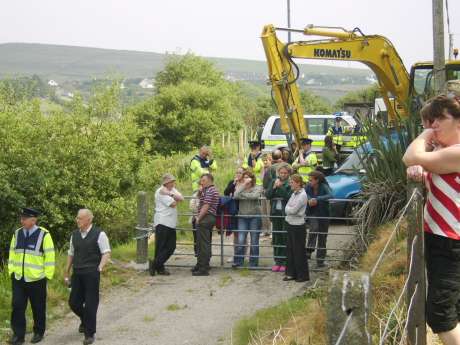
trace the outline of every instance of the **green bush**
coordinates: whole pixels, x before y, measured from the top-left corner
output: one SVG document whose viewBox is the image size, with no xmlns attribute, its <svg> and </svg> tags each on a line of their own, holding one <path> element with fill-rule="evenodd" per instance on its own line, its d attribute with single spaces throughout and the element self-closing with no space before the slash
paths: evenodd
<svg viewBox="0 0 460 345">
<path fill-rule="evenodd" d="M 126 117 L 116 121 L 104 121 L 89 116 L 87 112 L 57 113 L 46 116 L 40 112 L 38 101 L 22 103 L 7 107 L 0 114 L 0 145 L 3 149 L 0 158 L 0 222 L 2 229 L 0 241 L 4 250 L 14 228 L 18 226 L 18 210 L 25 205 L 37 208 L 43 212 L 41 224 L 51 230 L 56 243 L 60 245 L 68 240 L 70 230 L 74 228 L 74 218 L 79 208 L 87 207 L 94 211 L 97 223 L 110 229 L 110 236 L 113 241 L 120 241 L 126 239 L 134 222 L 135 199 L 133 198 L 140 180 L 139 172 L 143 163 L 143 151 L 136 144 L 138 127 Z"/>
</svg>

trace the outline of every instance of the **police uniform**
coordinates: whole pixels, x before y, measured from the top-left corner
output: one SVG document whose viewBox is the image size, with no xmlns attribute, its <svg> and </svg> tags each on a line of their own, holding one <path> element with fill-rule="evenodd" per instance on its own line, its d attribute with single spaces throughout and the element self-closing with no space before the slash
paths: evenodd
<svg viewBox="0 0 460 345">
<path fill-rule="evenodd" d="M 192 185 L 192 190 L 194 193 L 198 191 L 199 187 L 199 182 L 202 175 L 217 170 L 217 164 L 215 160 L 211 159 L 212 160 L 207 160 L 197 155 L 192 158 L 190 165 Z"/>
<path fill-rule="evenodd" d="M 45 331 L 46 321 L 46 291 L 47 281 L 53 278 L 55 267 L 55 254 L 53 241 L 48 230 L 40 226 L 34 225 L 31 229 L 26 229 L 23 227 L 16 230 L 12 238 L 10 246 L 8 265 L 8 270 L 12 280 L 12 304 L 11 325 L 13 332 L 13 336 L 10 342 L 14 345 L 18 345 L 23 344 L 26 330 L 26 322 L 25 313 L 28 301 L 30 302 L 33 313 L 34 324 L 33 329 L 34 335 L 31 342 L 36 343 L 42 340 Z M 28 208 L 24 208 L 21 214 L 21 218 L 36 218 L 40 213 L 36 210 Z"/>
<path fill-rule="evenodd" d="M 343 137 L 343 128 L 339 124 L 340 117 L 336 117 L 336 125 L 330 127 L 327 133 L 327 135 L 332 137 L 333 138 L 333 142 L 336 146 L 338 151 L 340 152 L 340 150 L 344 142 Z"/>
<path fill-rule="evenodd" d="M 293 165 L 294 168 L 297 169 L 297 173 L 301 176 L 304 182 L 308 182 L 309 178 L 309 174 L 316 169 L 318 161 L 315 151 L 314 153 L 311 149 L 302 153 L 304 162 L 303 165 L 300 161 L 300 154 L 297 158 Z M 308 138 L 304 138 L 300 140 L 302 145 L 310 144 L 311 146 L 312 140 Z"/>
<path fill-rule="evenodd" d="M 263 182 L 263 176 L 261 176 L 264 166 L 261 156 L 262 156 L 262 152 L 260 150 L 253 158 L 253 156 L 252 152 L 248 154 L 247 158 L 243 161 L 242 167 L 245 169 L 250 169 L 254 174 L 256 178 L 256 185 L 258 185 L 262 186 Z M 252 149 L 256 149 L 257 147 L 261 148 L 261 145 L 259 141 L 249 141 L 250 148 Z"/>
</svg>

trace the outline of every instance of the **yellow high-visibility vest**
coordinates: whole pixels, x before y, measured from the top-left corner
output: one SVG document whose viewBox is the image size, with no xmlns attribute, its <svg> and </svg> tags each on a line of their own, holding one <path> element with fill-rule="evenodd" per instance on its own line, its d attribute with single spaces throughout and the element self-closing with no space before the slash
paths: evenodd
<svg viewBox="0 0 460 345">
<path fill-rule="evenodd" d="M 53 241 L 48 230 L 44 229 L 43 227 L 39 227 L 31 236 L 27 241 L 23 232 L 23 228 L 17 229 L 11 240 L 9 254 L 8 267 L 9 275 L 14 273 L 15 279 L 19 280 L 23 277 L 26 282 L 33 282 L 45 278 L 52 279 L 55 271 L 55 253 Z"/>
<path fill-rule="evenodd" d="M 256 159 L 252 159 L 256 162 L 255 163 L 253 167 L 249 167 L 249 166 L 248 162 L 250 153 L 244 161 L 242 165 L 243 168 L 251 170 L 254 174 L 256 178 L 256 185 L 262 185 L 263 183 L 261 173 L 264 167 L 263 160 L 262 162 L 261 156 L 261 152 Z"/>
<path fill-rule="evenodd" d="M 214 160 L 209 164 L 198 156 L 195 156 L 191 161 L 190 165 L 192 185 L 192 191 L 194 192 L 198 190 L 199 188 L 199 182 L 202 175 L 207 173 L 214 172 L 217 170 L 217 164 L 215 160 Z"/>
<path fill-rule="evenodd" d="M 303 182 L 308 182 L 310 172 L 314 171 L 315 170 L 318 163 L 318 160 L 316 155 L 314 152 L 310 151 L 304 159 L 305 160 L 307 164 L 305 165 L 300 165 L 300 157 L 297 158 L 295 164 L 294 162 L 294 166 L 298 168 L 297 169 L 298 174 L 302 177 Z"/>
</svg>

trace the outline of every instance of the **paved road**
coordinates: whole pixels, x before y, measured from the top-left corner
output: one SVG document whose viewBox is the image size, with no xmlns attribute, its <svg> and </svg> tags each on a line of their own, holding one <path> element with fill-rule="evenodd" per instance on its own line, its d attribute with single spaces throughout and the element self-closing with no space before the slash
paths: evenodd
<svg viewBox="0 0 460 345">
<path fill-rule="evenodd" d="M 139 274 L 124 286 L 113 290 L 102 298 L 98 316 L 97 344 L 144 345 L 212 345 L 231 344 L 231 332 L 233 324 L 244 316 L 252 315 L 256 310 L 277 304 L 294 296 L 301 294 L 307 285 L 293 282 L 283 282 L 281 273 L 262 271 L 241 272 L 229 269 L 212 269 L 210 277 L 192 277 L 188 268 L 170 268 L 172 275 L 168 277 L 160 276 L 151 277 L 144 273 Z M 77 331 L 79 321 L 70 314 L 61 320 L 55 323 L 47 333 L 43 345 L 68 345 L 81 344 L 83 338 Z M 342 246 L 350 240 L 350 236 L 331 236 L 328 245 L 332 247 Z M 185 264 L 193 262 L 192 256 L 173 257 L 171 263 Z M 330 232 L 350 233 L 351 228 L 341 225 L 335 225 L 330 228 Z M 263 248 L 262 255 L 270 255 L 271 248 Z M 313 283 L 321 273 L 312 273 Z M 214 255 L 213 262 L 220 265 L 220 259 Z M 267 239 L 260 242 L 266 246 L 271 242 Z M 270 264 L 272 260 L 266 259 L 260 263 Z M 179 251 L 184 252 L 190 249 L 180 247 Z M 220 239 L 215 236 L 214 240 L 219 244 Z M 228 248 L 226 252 L 231 253 L 232 248 Z M 331 256 L 338 255 L 330 251 Z"/>
</svg>

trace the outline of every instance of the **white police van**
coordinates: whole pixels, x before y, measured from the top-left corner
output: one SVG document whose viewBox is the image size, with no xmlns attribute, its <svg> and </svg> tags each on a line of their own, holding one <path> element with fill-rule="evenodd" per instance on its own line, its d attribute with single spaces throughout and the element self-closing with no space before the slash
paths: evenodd
<svg viewBox="0 0 460 345">
<path fill-rule="evenodd" d="M 321 152 L 324 145 L 324 139 L 329 128 L 335 124 L 335 118 L 339 115 L 342 119 L 342 126 L 345 132 L 343 136 L 344 145 L 342 147 L 341 152 L 347 153 L 351 153 L 356 147 L 354 136 L 352 134 L 357 125 L 356 121 L 352 116 L 345 112 L 341 112 L 340 115 L 335 114 L 325 115 L 304 115 L 308 133 L 308 138 L 313 139 L 312 148 L 314 151 Z M 288 146 L 286 135 L 282 133 L 279 115 L 273 115 L 268 118 L 265 124 L 260 138 L 263 146 L 264 147 L 263 152 L 270 152 L 275 149 Z"/>
</svg>

